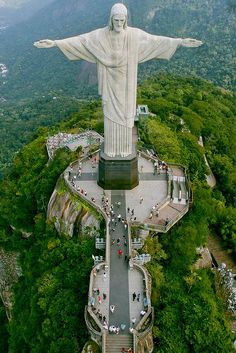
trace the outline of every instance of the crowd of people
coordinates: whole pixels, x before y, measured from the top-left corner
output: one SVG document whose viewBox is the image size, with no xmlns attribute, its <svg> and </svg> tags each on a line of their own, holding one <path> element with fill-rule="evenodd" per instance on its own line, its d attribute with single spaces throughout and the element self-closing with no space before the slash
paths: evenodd
<svg viewBox="0 0 236 353">
<path fill-rule="evenodd" d="M 227 298 L 227 302 L 228 308 L 235 316 L 236 312 L 236 296 L 235 283 L 235 279 L 236 275 L 234 274 L 233 273 L 231 269 L 228 269 L 225 263 L 221 263 L 218 268 L 218 270 L 221 276 L 221 283 L 227 290 L 228 297 Z"/>
<path fill-rule="evenodd" d="M 103 140 L 102 136 L 97 133 L 98 132 L 88 130 L 79 134 L 75 134 L 59 132 L 58 134 L 49 137 L 46 144 L 49 158 L 52 159 L 57 149 L 65 147 L 70 147 L 71 144 L 75 144 L 75 148 L 79 147 L 77 146 L 81 146 L 84 148 L 90 145 L 92 139 L 95 143 L 100 144 Z"/>
</svg>

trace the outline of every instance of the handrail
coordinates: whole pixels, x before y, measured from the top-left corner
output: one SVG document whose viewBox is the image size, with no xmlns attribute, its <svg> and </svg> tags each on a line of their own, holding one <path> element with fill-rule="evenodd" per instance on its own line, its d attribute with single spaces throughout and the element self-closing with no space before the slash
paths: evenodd
<svg viewBox="0 0 236 353">
<path fill-rule="evenodd" d="M 85 157 L 81 159 L 73 162 L 74 163 L 71 163 L 69 167 L 68 166 L 64 172 L 64 178 L 71 191 L 84 200 L 91 206 L 97 210 L 104 218 L 106 223 L 106 261 L 109 265 L 110 259 L 110 240 L 109 225 L 110 219 L 101 207 L 95 203 L 89 200 L 86 196 L 82 194 L 77 190 L 71 184 L 68 177 L 68 170 L 69 168 L 73 168 L 77 163 L 80 163 L 77 161 L 83 161 L 89 159 L 89 157 Z M 93 153 L 93 154 L 97 154 L 99 150 L 98 150 Z"/>
<path fill-rule="evenodd" d="M 152 329 L 154 321 L 154 310 L 152 306 L 151 305 L 151 299 L 150 301 L 151 295 L 151 281 L 152 279 L 147 269 L 143 266 L 133 263 L 133 266 L 137 268 L 143 273 L 145 280 L 146 291 L 147 297 L 149 300 L 147 301 L 148 305 L 148 308 L 146 313 L 135 328 L 133 332 L 133 351 L 134 353 L 138 353 L 138 343 L 141 338 L 146 336 Z M 141 332 L 138 331 L 142 329 L 142 326 L 149 318 L 151 314 L 151 318 L 150 322 L 146 328 Z"/>
<path fill-rule="evenodd" d="M 184 165 L 178 163 L 170 162 L 166 162 L 168 166 L 168 172 L 169 171 L 173 169 L 169 168 L 170 167 L 176 167 L 174 166 L 181 168 L 183 170 L 186 177 L 186 181 L 187 189 L 189 197 L 189 203 L 193 203 L 192 190 L 190 186 L 190 182 L 189 177 L 187 170 L 187 167 Z M 153 161 L 158 161 L 158 158 L 153 156 L 148 155 L 146 152 L 139 150 L 138 153 L 139 153 L 145 157 L 152 160 Z"/>
<path fill-rule="evenodd" d="M 101 207 L 95 203 L 89 200 L 86 196 L 82 194 L 77 190 L 71 184 L 68 177 L 68 169 L 71 167 L 68 167 L 64 172 L 64 179 L 66 182 L 71 191 L 82 199 L 86 202 L 91 206 L 96 209 L 99 212 L 99 214 L 100 212 L 105 219 L 107 223 L 109 221 L 109 217 L 107 215 Z"/>
<path fill-rule="evenodd" d="M 154 309 L 155 308 L 151 307 L 148 313 L 148 315 L 143 318 L 142 319 L 139 324 L 140 325 L 138 326 L 142 326 L 145 321 L 151 316 L 151 318 L 150 322 L 145 330 L 141 331 L 138 330 L 141 329 L 141 327 L 137 329 L 136 327 L 136 336 L 139 338 L 145 337 L 149 331 L 150 332 L 152 330 L 154 322 Z M 143 324 L 141 325 L 140 324 L 141 322 Z"/>
<path fill-rule="evenodd" d="M 102 329 L 100 332 L 95 329 L 91 324 L 89 320 L 88 313 L 95 322 L 97 325 L 96 319 L 95 321 L 93 316 L 92 316 L 88 306 L 86 304 L 84 312 L 84 316 L 86 324 L 89 329 L 95 336 L 102 337 Z"/>
<path fill-rule="evenodd" d="M 132 246 L 131 231 L 130 222 L 128 222 L 128 229 L 127 227 L 128 231 L 128 258 L 130 258 L 132 254 Z"/>
<path fill-rule="evenodd" d="M 163 233 L 165 233 L 177 222 L 187 213 L 189 209 L 189 205 L 187 204 L 179 213 L 176 217 L 170 220 L 169 221 L 167 225 L 154 224 L 146 223 L 145 224 L 137 221 L 133 221 L 132 224 L 133 227 L 138 227 L 144 229 L 156 231 Z"/>
<path fill-rule="evenodd" d="M 102 338 L 102 353 L 107 353 L 106 350 L 106 345 L 107 337 L 107 333 L 104 329 L 103 331 Z"/>
</svg>

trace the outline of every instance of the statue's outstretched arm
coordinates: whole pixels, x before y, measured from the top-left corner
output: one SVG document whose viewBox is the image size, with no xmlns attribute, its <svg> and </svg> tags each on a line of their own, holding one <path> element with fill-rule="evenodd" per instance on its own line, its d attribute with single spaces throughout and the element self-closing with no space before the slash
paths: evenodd
<svg viewBox="0 0 236 353">
<path fill-rule="evenodd" d="M 47 39 L 43 39 L 45 40 L 40 40 L 33 43 L 34 46 L 38 48 L 51 48 L 56 46 L 56 45 L 55 41 Z"/>
<path fill-rule="evenodd" d="M 184 47 L 198 47 L 202 45 L 203 43 L 202 41 L 190 38 L 185 38 L 183 39 L 182 40 L 182 41 L 180 45 L 182 45 Z"/>
</svg>

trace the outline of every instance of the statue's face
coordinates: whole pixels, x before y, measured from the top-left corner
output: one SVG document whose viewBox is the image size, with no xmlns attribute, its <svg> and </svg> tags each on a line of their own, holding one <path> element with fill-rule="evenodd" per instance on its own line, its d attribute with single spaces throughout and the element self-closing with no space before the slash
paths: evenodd
<svg viewBox="0 0 236 353">
<path fill-rule="evenodd" d="M 119 32 L 123 31 L 126 19 L 126 16 L 121 14 L 119 15 L 114 15 L 112 19 L 113 26 L 113 30 L 118 33 L 121 33 Z"/>
</svg>

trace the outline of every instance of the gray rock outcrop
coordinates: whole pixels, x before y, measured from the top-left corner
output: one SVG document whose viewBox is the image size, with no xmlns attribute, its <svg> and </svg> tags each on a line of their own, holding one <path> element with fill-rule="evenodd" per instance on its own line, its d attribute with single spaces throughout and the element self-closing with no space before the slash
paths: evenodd
<svg viewBox="0 0 236 353">
<path fill-rule="evenodd" d="M 55 188 L 48 205 L 48 219 L 54 222 L 55 226 L 57 230 L 60 234 L 65 234 L 71 237 L 83 232 L 89 228 L 97 231 L 100 227 L 100 223 L 97 216 L 91 209 L 87 207 L 69 191 L 70 190 L 61 192 L 56 188 Z"/>
</svg>

